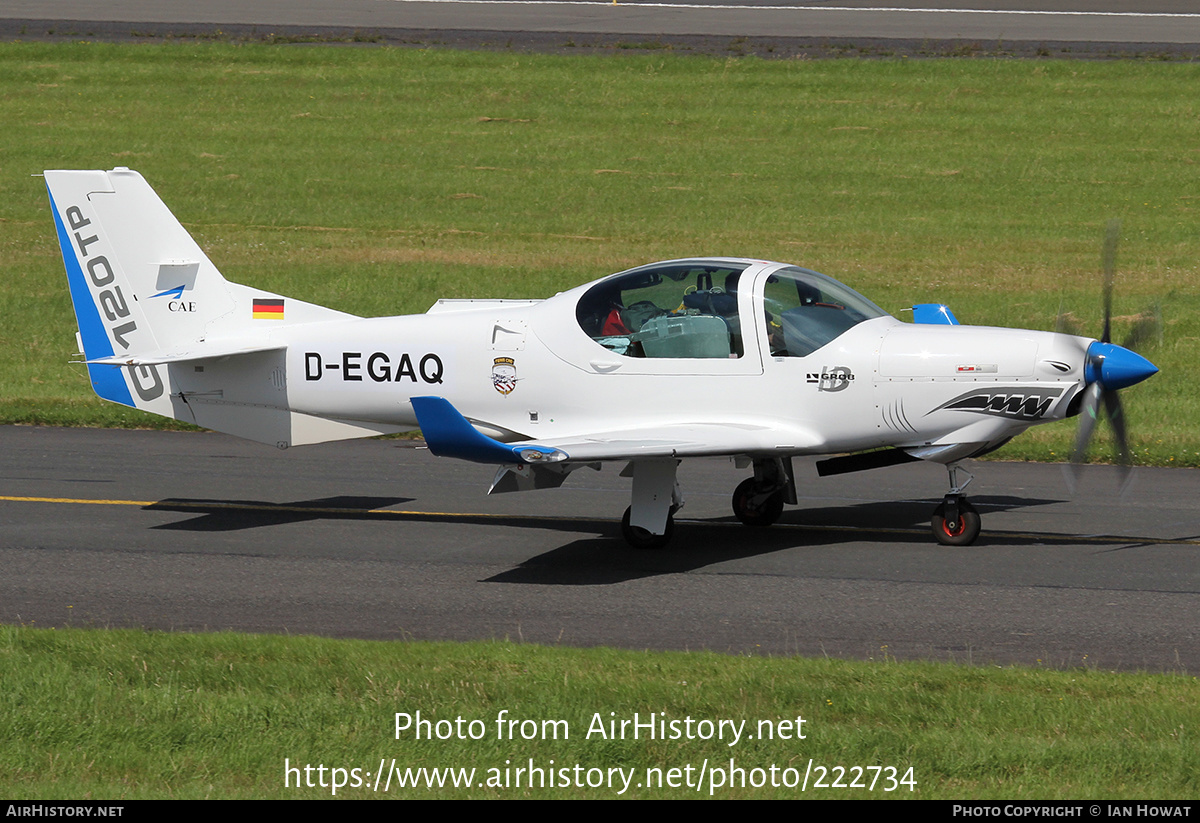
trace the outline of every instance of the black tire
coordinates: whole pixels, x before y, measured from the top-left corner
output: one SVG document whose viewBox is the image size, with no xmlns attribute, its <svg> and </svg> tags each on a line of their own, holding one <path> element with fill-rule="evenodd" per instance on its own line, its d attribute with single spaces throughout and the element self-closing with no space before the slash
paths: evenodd
<svg viewBox="0 0 1200 823">
<path fill-rule="evenodd" d="M 669 543 L 673 535 L 673 513 L 668 513 L 665 529 L 663 535 L 655 535 L 643 528 L 635 527 L 630 524 L 631 516 L 631 506 L 625 510 L 622 521 L 622 534 L 627 543 L 633 548 L 646 550 L 661 549 Z"/>
<path fill-rule="evenodd" d="M 946 506 L 943 502 L 935 508 L 931 524 L 932 531 L 936 539 L 940 544 L 950 546 L 967 546 L 973 544 L 980 533 L 981 527 L 981 518 L 975 508 L 965 499 L 961 499 L 958 504 L 959 514 L 959 521 L 955 529 L 949 528 L 945 515 Z"/>
<path fill-rule="evenodd" d="M 755 506 L 750 503 L 755 494 L 757 487 L 753 478 L 748 478 L 737 486 L 733 495 L 732 506 L 735 515 L 745 526 L 762 527 L 770 526 L 778 520 L 784 510 L 784 495 L 782 489 L 774 492 Z"/>
</svg>

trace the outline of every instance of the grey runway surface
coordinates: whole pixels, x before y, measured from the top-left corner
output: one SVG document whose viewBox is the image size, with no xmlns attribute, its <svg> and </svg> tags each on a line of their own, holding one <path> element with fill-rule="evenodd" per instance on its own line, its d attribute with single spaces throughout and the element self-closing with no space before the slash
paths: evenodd
<svg viewBox="0 0 1200 823">
<path fill-rule="evenodd" d="M 945 41 L 981 42 L 998 46 L 1003 43 L 1100 44 L 1103 51 L 1129 46 L 1200 44 L 1200 11 L 1191 0 L 1152 0 L 1136 4 L 1111 0 L 937 0 L 885 3 L 856 0 L 825 2 L 782 2 L 759 0 L 600 2 L 596 0 L 340 0 L 214 0 L 202 4 L 180 0 L 82 0 L 3 0 L 0 5 L 0 37 L 40 36 L 51 30 L 62 36 L 130 37 L 181 32 L 194 36 L 219 26 L 228 34 L 268 27 L 295 36 L 312 31 L 335 37 L 337 31 L 383 31 L 399 39 L 423 32 L 472 32 L 481 39 L 499 33 L 591 36 L 712 37 L 738 36 L 781 40 L 843 38 L 902 41 L 918 52 L 922 43 Z M 87 26 L 64 25 L 64 21 L 83 21 Z"/>
<path fill-rule="evenodd" d="M 501 638 L 549 644 L 874 658 L 886 657 L 1200 672 L 1200 471 L 1140 469 L 1123 501 L 1117 496 L 1115 473 L 1104 466 L 1087 470 L 1077 496 L 1068 495 L 1060 466 L 979 463 L 971 497 L 984 516 L 984 535 L 971 549 L 947 549 L 934 544 L 926 520 L 946 485 L 941 467 L 919 464 L 819 480 L 807 461 L 797 461 L 803 501 L 771 529 L 751 530 L 732 521 L 728 497 L 743 474 L 725 460 L 684 461 L 680 474 L 687 500 L 668 550 L 638 553 L 619 538 L 619 518 L 628 502 L 628 484 L 614 467 L 575 474 L 561 490 L 487 497 L 488 467 L 435 458 L 409 441 L 360 441 L 280 451 L 213 434 L 3 427 L 0 441 L 0 621 L 38 626 L 139 626 L 170 630 L 233 630 L 382 638 L 456 639 Z"/>
</svg>

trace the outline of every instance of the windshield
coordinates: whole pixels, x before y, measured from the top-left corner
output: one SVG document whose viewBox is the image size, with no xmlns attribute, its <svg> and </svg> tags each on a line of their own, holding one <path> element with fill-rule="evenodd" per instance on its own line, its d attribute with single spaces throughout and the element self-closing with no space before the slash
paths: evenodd
<svg viewBox="0 0 1200 823">
<path fill-rule="evenodd" d="M 852 327 L 866 320 L 887 315 L 883 310 L 847 286 L 829 277 L 807 269 L 788 267 L 778 270 L 769 276 L 764 287 L 764 305 L 767 322 L 767 341 L 770 353 L 777 357 L 804 357 L 822 347 Z"/>
</svg>

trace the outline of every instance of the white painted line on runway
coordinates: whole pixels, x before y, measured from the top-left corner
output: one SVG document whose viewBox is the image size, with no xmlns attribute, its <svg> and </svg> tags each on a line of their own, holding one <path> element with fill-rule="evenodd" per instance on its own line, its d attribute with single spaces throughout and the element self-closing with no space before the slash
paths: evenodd
<svg viewBox="0 0 1200 823">
<path fill-rule="evenodd" d="M 448 3 L 486 5 L 586 6 L 615 6 L 666 9 L 761 11 L 863 12 L 880 13 L 1039 16 L 1085 17 L 1106 17 L 1140 19 L 1200 19 L 1200 13 L 1168 13 L 1027 10 L 956 9 L 880 7 L 852 7 L 785 5 L 779 6 L 685 3 L 639 2 L 604 2 L 600 0 L 391 0 L 398 3 Z"/>
</svg>

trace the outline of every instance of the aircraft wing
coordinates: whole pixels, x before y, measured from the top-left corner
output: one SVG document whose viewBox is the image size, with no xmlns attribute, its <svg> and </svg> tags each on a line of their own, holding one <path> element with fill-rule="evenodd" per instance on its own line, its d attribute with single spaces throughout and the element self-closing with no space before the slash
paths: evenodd
<svg viewBox="0 0 1200 823">
<path fill-rule="evenodd" d="M 662 423 L 509 443 L 502 443 L 482 434 L 445 399 L 438 397 L 417 397 L 412 400 L 419 424 L 431 451 L 440 456 L 449 456 L 485 463 L 502 464 L 582 462 L 772 453 L 785 453 L 820 448 L 821 442 L 815 433 L 784 421 L 747 419 L 697 423 Z"/>
<path fill-rule="evenodd" d="M 551 438 L 553 446 L 567 453 L 572 461 L 587 461 L 665 457 L 693 457 L 768 452 L 789 452 L 817 445 L 811 432 L 799 431 L 796 426 L 787 427 L 793 430 L 787 433 L 775 425 L 743 421 L 722 423 L 683 423 L 651 426 L 603 432 L 559 440 Z"/>
</svg>

